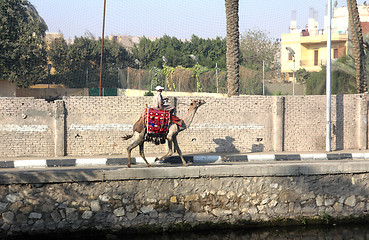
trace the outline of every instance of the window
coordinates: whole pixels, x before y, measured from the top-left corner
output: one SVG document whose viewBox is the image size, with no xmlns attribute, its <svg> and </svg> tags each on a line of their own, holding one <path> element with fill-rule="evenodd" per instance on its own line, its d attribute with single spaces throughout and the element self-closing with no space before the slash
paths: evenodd
<svg viewBox="0 0 369 240">
<path fill-rule="evenodd" d="M 318 50 L 314 50 L 314 66 L 318 66 Z"/>
<path fill-rule="evenodd" d="M 293 60 L 293 55 L 290 53 L 288 53 L 288 60 L 291 61 Z"/>
<path fill-rule="evenodd" d="M 333 56 L 334 59 L 337 59 L 338 57 L 338 49 L 334 49 Z"/>
</svg>

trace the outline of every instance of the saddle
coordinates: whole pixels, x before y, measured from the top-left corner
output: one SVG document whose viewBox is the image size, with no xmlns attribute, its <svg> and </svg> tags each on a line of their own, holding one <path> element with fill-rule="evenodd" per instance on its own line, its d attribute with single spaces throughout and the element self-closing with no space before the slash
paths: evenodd
<svg viewBox="0 0 369 240">
<path fill-rule="evenodd" d="M 168 130 L 169 121 L 170 113 L 167 111 L 163 111 L 153 108 L 146 108 L 147 110 L 146 117 L 147 133 L 150 134 L 166 134 Z"/>
<path fill-rule="evenodd" d="M 146 126 L 147 131 L 145 141 L 151 141 L 158 145 L 165 143 L 165 139 L 168 132 L 169 126 L 171 122 L 176 124 L 180 127 L 182 126 L 183 120 L 174 115 L 171 115 L 169 111 L 165 111 L 159 110 L 155 108 L 150 108 L 146 107 L 140 118 L 134 125 L 134 130 L 138 132 L 142 132 Z"/>
</svg>

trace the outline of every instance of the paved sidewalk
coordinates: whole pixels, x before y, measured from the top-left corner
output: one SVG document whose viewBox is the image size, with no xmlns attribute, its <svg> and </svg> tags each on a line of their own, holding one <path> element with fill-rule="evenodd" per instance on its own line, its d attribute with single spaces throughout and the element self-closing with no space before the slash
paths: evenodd
<svg viewBox="0 0 369 240">
<path fill-rule="evenodd" d="M 251 162 L 266 162 L 289 161 L 317 161 L 340 160 L 369 160 L 369 150 L 362 151 L 354 150 L 353 151 L 345 150 L 341 151 L 335 151 L 327 153 L 323 152 L 282 152 L 278 153 L 270 152 L 244 153 L 224 153 L 184 154 L 184 157 L 187 162 L 191 162 L 195 164 L 207 164 Z M 125 166 L 128 161 L 127 155 L 111 155 L 109 156 L 72 157 L 70 156 L 42 158 L 44 157 L 32 157 L 4 158 L 0 159 L 0 169 L 9 168 L 44 168 L 67 167 L 120 166 Z M 165 159 L 162 163 L 183 164 L 177 154 L 173 156 Z M 141 157 L 135 156 L 132 159 L 132 164 L 145 164 L 144 160 Z M 146 158 L 149 163 L 154 163 L 156 157 L 152 156 L 147 156 Z"/>
</svg>

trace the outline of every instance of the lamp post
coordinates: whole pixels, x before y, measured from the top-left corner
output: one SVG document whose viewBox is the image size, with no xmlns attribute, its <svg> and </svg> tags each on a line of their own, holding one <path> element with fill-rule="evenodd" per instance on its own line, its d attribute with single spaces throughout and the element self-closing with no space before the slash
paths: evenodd
<svg viewBox="0 0 369 240">
<path fill-rule="evenodd" d="M 265 95 L 265 62 L 263 59 L 263 95 Z"/>
<path fill-rule="evenodd" d="M 197 63 L 195 64 L 198 64 L 198 58 L 193 54 L 190 55 L 190 56 L 192 60 L 193 60 Z M 198 93 L 198 82 L 196 78 L 197 90 Z"/>
<path fill-rule="evenodd" d="M 48 64 L 48 87 L 49 89 L 50 81 L 50 73 L 52 66 L 51 64 Z"/>
<path fill-rule="evenodd" d="M 86 80 L 85 87 L 88 88 L 88 67 L 86 67 Z"/>
<path fill-rule="evenodd" d="M 117 83 L 117 90 L 119 88 L 120 76 L 120 69 L 118 66 L 117 71 L 118 69 Z"/>
<path fill-rule="evenodd" d="M 163 60 L 165 64 L 168 64 L 168 61 L 165 56 L 162 56 L 162 60 Z M 166 89 L 166 84 L 165 82 L 164 85 L 165 91 Z M 164 81 L 166 82 L 166 80 Z"/>
<path fill-rule="evenodd" d="M 327 11 L 328 19 L 328 23 L 327 44 L 327 59 L 326 78 L 326 130 L 326 151 L 329 152 L 331 151 L 331 7 L 332 1 L 328 0 L 328 13 Z"/>
<path fill-rule="evenodd" d="M 137 65 L 138 65 L 140 71 L 141 63 L 138 59 L 136 59 L 134 60 Z M 141 74 L 139 70 L 139 89 L 141 89 Z"/>
<path fill-rule="evenodd" d="M 165 64 L 168 64 L 168 61 L 165 56 L 162 56 L 162 60 L 163 60 Z"/>
<path fill-rule="evenodd" d="M 198 58 L 193 54 L 190 55 L 190 56 L 192 60 L 193 60 L 197 63 L 195 64 L 198 64 Z"/>
<path fill-rule="evenodd" d="M 217 89 L 217 93 L 219 93 L 219 84 L 218 75 L 218 71 L 217 62 L 216 65 L 216 79 Z"/>
<path fill-rule="evenodd" d="M 293 97 L 295 94 L 295 54 L 294 50 L 290 47 L 286 47 L 286 48 L 290 55 L 291 53 L 293 60 Z"/>
<path fill-rule="evenodd" d="M 101 96 L 101 91 L 102 79 L 102 75 L 103 59 L 103 55 L 104 43 L 104 39 L 105 23 L 105 18 L 106 4 L 106 0 L 104 0 L 103 17 L 102 35 L 101 51 L 100 68 L 100 75 L 99 92 L 99 96 Z"/>
</svg>

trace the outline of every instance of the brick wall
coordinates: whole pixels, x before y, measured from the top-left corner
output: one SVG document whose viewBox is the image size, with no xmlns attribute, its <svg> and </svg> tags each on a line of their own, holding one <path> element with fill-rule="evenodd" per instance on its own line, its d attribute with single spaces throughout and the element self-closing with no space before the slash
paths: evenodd
<svg viewBox="0 0 369 240">
<path fill-rule="evenodd" d="M 7 97 L 3 98 L 0 98 L 0 156 L 6 157 L 23 156 L 50 156 L 54 155 L 54 130 L 55 126 L 54 121 L 54 104 L 39 99 L 27 98 L 20 98 Z"/>
<path fill-rule="evenodd" d="M 131 141 L 123 141 L 120 137 L 131 132 L 132 126 L 139 117 L 146 104 L 151 105 L 152 97 L 129 97 L 125 96 L 111 97 L 84 97 L 65 97 L 61 100 L 49 103 L 41 99 L 25 98 L 0 98 L 0 156 L 16 157 L 21 156 L 51 156 L 58 155 L 81 156 L 109 154 L 113 155 L 126 154 L 126 148 Z M 178 135 L 179 144 L 183 153 L 218 152 L 293 151 L 314 151 L 325 150 L 326 114 L 326 96 L 239 96 L 228 98 L 199 97 L 207 102 L 199 108 L 189 129 Z M 367 121 L 369 96 L 365 95 L 344 95 L 332 96 L 332 150 L 341 149 L 368 149 L 368 130 Z M 170 97 L 171 103 L 177 105 L 177 116 L 184 118 L 191 100 L 198 97 Z M 157 146 L 151 143 L 145 143 L 145 154 L 165 154 L 165 145 Z M 139 149 L 135 149 L 133 153 L 137 154 Z"/>
</svg>

